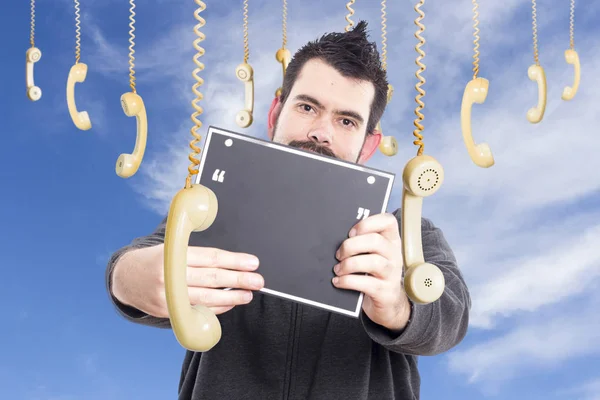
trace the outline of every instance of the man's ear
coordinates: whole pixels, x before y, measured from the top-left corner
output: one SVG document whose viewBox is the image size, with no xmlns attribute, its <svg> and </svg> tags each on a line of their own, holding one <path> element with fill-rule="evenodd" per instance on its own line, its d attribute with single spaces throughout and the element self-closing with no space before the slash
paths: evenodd
<svg viewBox="0 0 600 400">
<path fill-rule="evenodd" d="M 382 139 L 382 134 L 378 129 L 374 129 L 372 134 L 367 134 L 365 140 L 364 144 L 357 162 L 359 164 L 363 164 L 367 162 L 374 154 L 378 149 L 380 143 Z"/>
<path fill-rule="evenodd" d="M 270 140 L 273 140 L 273 135 L 274 131 L 275 123 L 281 111 L 281 105 L 279 97 L 275 97 L 271 104 L 268 114 L 268 135 Z"/>
</svg>

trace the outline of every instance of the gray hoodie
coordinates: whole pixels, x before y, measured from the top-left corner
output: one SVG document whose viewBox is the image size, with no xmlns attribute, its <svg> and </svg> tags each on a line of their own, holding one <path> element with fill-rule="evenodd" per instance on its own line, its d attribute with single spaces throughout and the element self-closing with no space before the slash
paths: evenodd
<svg viewBox="0 0 600 400">
<path fill-rule="evenodd" d="M 403 332 L 394 335 L 387 329 L 374 323 L 363 313 L 357 319 L 257 292 L 249 304 L 236 307 L 218 316 L 223 332 L 220 342 L 209 351 L 202 353 L 187 351 L 183 363 L 179 391 L 179 400 L 372 400 L 420 400 L 420 377 L 418 369 L 418 356 L 441 354 L 459 344 L 466 334 L 471 303 L 469 293 L 453 253 L 442 232 L 427 219 L 422 218 L 422 240 L 425 261 L 438 266 L 444 274 L 446 287 L 440 299 L 428 305 L 413 304 L 411 319 Z M 112 294 L 110 284 L 112 271 L 119 257 L 130 250 L 164 243 L 166 217 L 152 234 L 138 238 L 112 255 L 107 266 L 106 281 L 110 297 L 120 315 L 132 322 L 155 327 L 170 329 L 169 319 L 154 317 L 119 303 Z M 393 213 L 400 223 L 400 209 Z"/>
</svg>

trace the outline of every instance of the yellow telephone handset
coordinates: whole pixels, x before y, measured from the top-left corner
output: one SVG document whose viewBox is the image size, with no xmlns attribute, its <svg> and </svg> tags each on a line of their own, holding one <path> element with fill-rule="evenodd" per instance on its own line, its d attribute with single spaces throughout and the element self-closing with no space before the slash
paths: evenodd
<svg viewBox="0 0 600 400">
<path fill-rule="evenodd" d="M 434 194 L 442 185 L 444 178 L 444 172 L 442 167 L 433 157 L 426 155 L 419 155 L 410 160 L 406 165 L 403 172 L 403 184 L 401 218 L 401 235 L 403 260 L 405 269 L 404 286 L 407 295 L 414 303 L 425 304 L 436 301 L 443 293 L 445 286 L 445 280 L 443 274 L 437 266 L 425 262 L 422 247 L 421 221 L 423 198 Z"/>
<path fill-rule="evenodd" d="M 472 136 L 471 117 L 472 106 L 474 103 L 481 104 L 485 102 L 489 87 L 489 80 L 479 77 L 468 82 L 464 91 L 461 108 L 461 125 L 464 141 L 472 161 L 478 166 L 486 168 L 491 167 L 494 163 L 494 159 L 489 145 L 486 143 L 475 144 Z"/>
<path fill-rule="evenodd" d="M 117 175 L 123 178 L 128 178 L 134 175 L 138 170 L 144 155 L 147 139 L 147 131 L 148 127 L 146 110 L 142 98 L 136 93 L 128 92 L 121 95 L 121 103 L 124 113 L 129 117 L 135 116 L 137 129 L 135 146 L 132 154 L 124 153 L 119 156 L 116 163 L 116 171 Z"/>
<path fill-rule="evenodd" d="M 200 149 L 196 144 L 202 140 L 197 131 L 202 125 L 198 117 L 204 111 L 198 103 L 203 97 L 198 89 L 204 81 L 197 74 L 205 68 L 199 59 L 205 52 L 200 43 L 205 37 L 200 28 L 205 25 L 205 20 L 199 15 L 207 6 L 200 0 L 194 0 L 199 7 L 193 14 L 199 23 L 193 28 L 197 36 L 194 42 L 194 48 L 198 51 L 193 59 L 197 67 L 192 74 L 196 81 L 192 89 L 196 96 L 192 103 L 194 111 L 192 118 L 195 124 L 190 131 L 194 138 L 189 144 L 194 153 L 189 155 L 189 159 L 192 163 L 188 169 L 186 184 L 173 198 L 166 222 L 164 249 L 164 277 L 167 306 L 172 329 L 179 343 L 188 350 L 198 352 L 208 351 L 220 341 L 222 333 L 220 322 L 214 312 L 204 305 L 191 305 L 188 293 L 187 276 L 187 251 L 191 232 L 207 230 L 217 217 L 218 203 L 215 193 L 207 187 L 191 184 L 192 176 L 199 171 L 192 168 L 201 162 L 193 156 L 199 155 Z"/>
<path fill-rule="evenodd" d="M 382 135 L 382 139 L 379 145 L 379 149 L 381 153 L 387 156 L 395 156 L 398 151 L 398 146 L 396 138 L 393 136 L 388 136 Z M 393 93 L 393 87 L 390 83 L 388 85 L 387 104 L 391 101 Z M 379 121 L 376 127 L 377 130 L 383 134 L 381 126 L 381 121 Z"/>
<path fill-rule="evenodd" d="M 283 73 L 283 77 L 285 80 L 285 76 L 287 69 L 287 68 L 291 60 L 291 55 L 290 51 L 286 48 L 281 47 L 277 52 L 276 55 L 276 60 L 280 63 L 282 64 Z M 280 86 L 276 91 L 275 95 L 277 96 L 275 97 L 280 97 L 282 88 Z"/>
<path fill-rule="evenodd" d="M 547 100 L 547 85 L 545 71 L 540 65 L 534 64 L 529 67 L 528 72 L 528 76 L 530 80 L 537 82 L 538 88 L 538 102 L 537 106 L 532 108 L 528 110 L 527 115 L 527 119 L 532 123 L 539 123 L 543 118 L 545 111 Z"/>
<path fill-rule="evenodd" d="M 165 232 L 164 263 L 165 286 L 169 315 L 172 327 L 178 341 L 185 348 L 192 351 L 201 352 L 207 351 L 219 342 L 222 334 L 221 326 L 217 317 L 208 307 L 201 305 L 192 306 L 188 295 L 187 274 L 187 250 L 190 236 L 193 231 L 199 232 L 205 230 L 211 226 L 217 216 L 218 204 L 216 196 L 212 190 L 201 185 L 192 185 L 191 187 L 182 189 L 175 195 L 170 208 Z"/>
<path fill-rule="evenodd" d="M 86 78 L 88 69 L 87 65 L 83 63 L 75 63 L 71 68 L 69 72 L 67 84 L 67 103 L 69 112 L 73 122 L 78 129 L 83 130 L 87 130 L 91 129 L 91 121 L 87 111 L 78 111 L 75 102 L 75 84 L 84 82 Z"/>
<path fill-rule="evenodd" d="M 34 64 L 40 60 L 42 55 L 41 50 L 35 47 L 32 47 L 27 50 L 26 55 L 26 80 L 27 94 L 28 98 L 32 101 L 37 101 L 41 98 L 42 94 L 42 89 L 35 85 L 34 80 Z"/>
<path fill-rule="evenodd" d="M 236 116 L 236 122 L 240 127 L 245 128 L 251 125 L 253 121 L 254 90 L 253 70 L 250 64 L 244 62 L 236 67 L 236 76 L 244 83 L 245 89 L 245 105 L 244 109 L 238 112 Z"/>
<path fill-rule="evenodd" d="M 565 52 L 565 58 L 567 63 L 574 65 L 574 83 L 572 87 L 566 86 L 563 91 L 562 95 L 562 99 L 567 101 L 573 99 L 576 94 L 577 93 L 580 81 L 580 63 L 579 59 L 578 54 L 574 49 L 567 49 Z"/>
</svg>

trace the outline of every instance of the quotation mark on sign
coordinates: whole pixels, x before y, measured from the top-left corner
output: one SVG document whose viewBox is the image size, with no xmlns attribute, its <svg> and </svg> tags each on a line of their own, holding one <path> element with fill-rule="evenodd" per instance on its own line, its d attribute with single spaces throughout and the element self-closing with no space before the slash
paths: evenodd
<svg viewBox="0 0 600 400">
<path fill-rule="evenodd" d="M 223 182 L 224 180 L 224 175 L 226 171 L 224 170 L 222 170 L 216 169 L 213 174 L 212 176 L 212 180 L 214 181 Z"/>
<path fill-rule="evenodd" d="M 370 211 L 369 209 L 365 209 L 361 207 L 359 207 L 358 210 L 358 214 L 356 219 L 363 219 L 368 217 L 370 213 Z"/>
</svg>

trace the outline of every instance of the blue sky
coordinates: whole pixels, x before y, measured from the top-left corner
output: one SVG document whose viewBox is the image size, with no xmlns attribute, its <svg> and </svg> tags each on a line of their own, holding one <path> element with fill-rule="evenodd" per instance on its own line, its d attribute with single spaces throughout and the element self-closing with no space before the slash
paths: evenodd
<svg viewBox="0 0 600 400">
<path fill-rule="evenodd" d="M 90 113 L 93 129 L 79 132 L 70 121 L 65 98 L 67 74 L 75 59 L 74 9 L 71 0 L 40 1 L 36 8 L 36 44 L 42 51 L 42 59 L 35 67 L 36 84 L 43 89 L 42 100 L 30 103 L 25 94 L 24 61 L 29 44 L 29 1 L 15 2 L 1 14 L 2 40 L 0 132 L 3 138 L 0 161 L 3 237 L 0 250 L 4 274 L 0 288 L 4 327 L 0 332 L 3 345 L 0 362 L 0 398 L 20 400 L 175 399 L 183 353 L 172 332 L 134 325 L 117 317 L 103 286 L 106 263 L 111 253 L 134 238 L 151 232 L 164 216 L 171 199 L 186 179 L 192 92 L 194 1 L 146 0 L 136 5 L 136 85 L 148 111 L 149 133 L 147 152 L 138 174 L 127 180 L 115 176 L 114 165 L 119 154 L 133 150 L 136 120 L 124 116 L 118 99 L 128 86 L 128 4 L 124 1 L 81 0 L 82 61 L 89 65 L 87 81 L 76 88 L 77 105 Z M 446 171 L 444 186 L 424 203 L 424 214 L 442 228 L 456 254 L 474 299 L 469 335 L 457 348 L 441 356 L 421 358 L 422 399 L 600 399 L 600 223 L 599 133 L 600 74 L 600 1 L 577 2 L 575 16 L 575 45 L 582 63 L 582 84 L 574 101 L 561 101 L 562 87 L 572 83 L 572 67 L 565 63 L 563 53 L 569 46 L 569 2 L 538 2 L 540 60 L 548 78 L 548 104 L 544 121 L 534 126 L 524 116 L 537 100 L 537 86 L 526 77 L 533 58 L 530 3 L 526 1 L 483 2 L 480 6 L 480 75 L 491 81 L 487 102 L 473 107 L 474 140 L 490 143 L 497 165 L 480 170 L 469 160 L 460 131 L 460 102 L 465 85 L 471 77 L 473 47 L 471 1 L 426 3 L 425 152 L 439 159 Z M 243 86 L 234 76 L 235 66 L 243 60 L 242 1 L 209 3 L 206 11 L 203 122 L 235 130 L 234 115 L 243 103 Z M 388 76 L 396 91 L 382 122 L 385 134 L 395 134 L 401 149 L 394 159 L 377 154 L 368 165 L 400 174 L 406 161 L 417 153 L 412 137 L 415 102 L 414 1 L 388 2 Z M 249 19 L 250 61 L 256 73 L 255 123 L 245 132 L 266 139 L 266 113 L 281 78 L 281 68 L 273 56 L 281 44 L 281 1 L 250 0 Z M 288 47 L 293 50 L 324 32 L 345 28 L 343 2 L 288 2 Z M 368 19 L 373 39 L 380 43 L 380 3 L 357 1 L 355 19 Z M 400 206 L 400 185 L 395 185 L 388 212 Z"/>
</svg>

